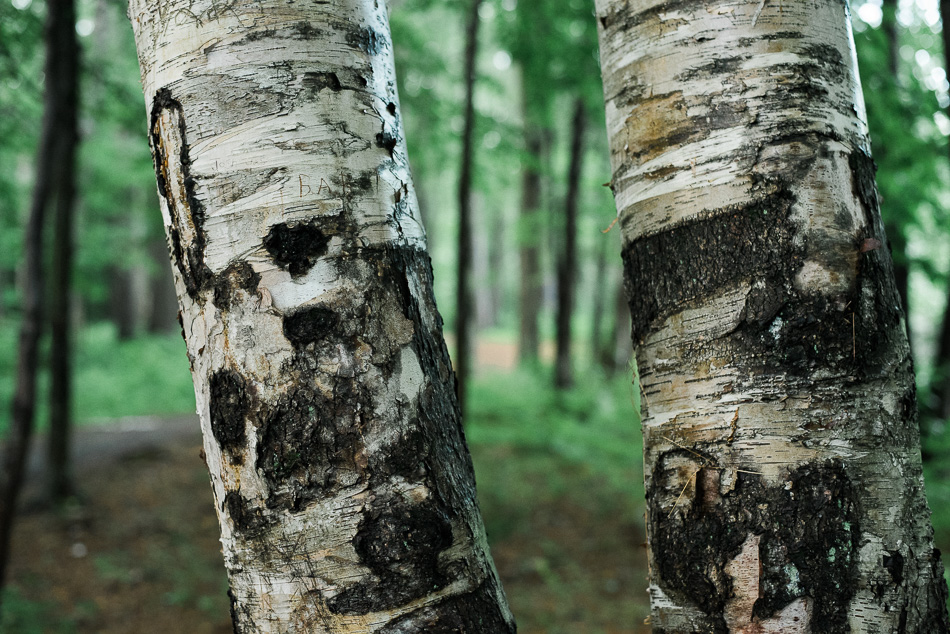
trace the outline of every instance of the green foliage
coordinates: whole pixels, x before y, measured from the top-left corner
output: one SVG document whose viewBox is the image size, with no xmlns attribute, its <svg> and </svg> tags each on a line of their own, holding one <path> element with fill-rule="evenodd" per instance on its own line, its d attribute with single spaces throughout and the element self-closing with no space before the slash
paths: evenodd
<svg viewBox="0 0 950 634">
<path fill-rule="evenodd" d="M 523 369 L 512 373 L 484 375 L 472 384 L 466 435 L 475 452 L 492 448 L 503 451 L 504 458 L 492 462 L 491 467 L 477 473 L 481 495 L 493 506 L 504 508 L 506 512 L 493 514 L 488 527 L 490 536 L 502 537 L 524 524 L 523 519 L 542 498 L 552 499 L 576 489 L 579 484 L 596 480 L 597 488 L 586 493 L 588 499 L 602 508 L 629 508 L 643 500 L 642 469 L 642 442 L 633 386 L 627 376 L 609 379 L 592 370 L 574 390 L 555 391 L 547 372 Z M 628 501 L 619 505 L 617 495 Z"/>
<path fill-rule="evenodd" d="M 892 52 L 883 28 L 867 28 L 857 34 L 855 39 L 863 83 L 868 120 L 873 146 L 873 155 L 878 167 L 877 182 L 882 201 L 882 215 L 892 241 L 897 246 L 892 253 L 899 263 L 907 263 L 905 247 L 909 225 L 916 223 L 919 214 L 925 209 L 931 212 L 941 207 L 938 195 L 942 187 L 939 168 L 944 160 L 946 142 L 934 123 L 934 116 L 940 109 L 935 93 L 927 88 L 911 74 L 896 76 L 890 67 Z"/>
<path fill-rule="evenodd" d="M 89 424 L 122 417 L 184 413 L 195 411 L 194 394 L 185 349 L 180 337 L 172 335 L 148 335 L 125 341 L 118 340 L 114 326 L 108 323 L 99 323 L 81 331 L 77 340 L 74 387 L 74 415 L 79 424 Z M 0 341 L 0 434 L 8 427 L 14 378 L 16 330 L 12 323 L 0 323 Z M 44 428 L 47 418 L 46 403 L 40 400 L 37 416 L 40 428 Z M 47 383 L 44 372 L 40 378 L 40 387 Z"/>
<path fill-rule="evenodd" d="M 69 634 L 78 631 L 74 619 L 59 613 L 56 604 L 52 602 L 46 602 L 30 601 L 22 596 L 15 587 L 8 587 L 2 591 L 3 595 L 2 603 L 3 609 L 0 619 L 0 634 Z M 77 606 L 78 610 L 88 609 L 87 606 Z"/>
<path fill-rule="evenodd" d="M 19 11 L 9 1 L 0 3 L 0 167 L 0 273 L 13 269 L 19 259 L 21 233 L 17 230 L 29 199 L 29 185 L 42 109 L 40 86 L 37 78 L 41 76 L 42 58 L 37 51 L 42 32 L 42 16 L 35 7 Z M 0 287 L 0 310 L 13 305 L 15 300 L 4 287 Z"/>
</svg>

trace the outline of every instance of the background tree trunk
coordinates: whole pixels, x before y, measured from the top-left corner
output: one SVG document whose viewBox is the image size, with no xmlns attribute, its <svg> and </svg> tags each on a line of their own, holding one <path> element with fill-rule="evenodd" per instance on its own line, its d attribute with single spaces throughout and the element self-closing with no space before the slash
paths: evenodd
<svg viewBox="0 0 950 634">
<path fill-rule="evenodd" d="M 466 32 L 466 43 L 464 69 L 465 89 L 464 121 L 458 192 L 459 212 L 456 321 L 456 353 L 453 365 L 456 373 L 459 408 L 464 417 L 466 388 L 471 369 L 473 310 L 471 280 L 473 244 L 472 195 L 471 191 L 474 154 L 473 139 L 475 122 L 474 95 L 478 41 L 479 11 L 481 0 L 472 0 L 469 10 Z"/>
<path fill-rule="evenodd" d="M 18 496 L 22 481 L 25 460 L 34 428 L 38 347 L 43 319 L 42 233 L 49 205 L 59 196 L 61 205 L 71 205 L 71 186 L 59 190 L 64 179 L 71 179 L 72 159 L 76 142 L 76 123 L 78 63 L 78 49 L 75 32 L 75 10 L 72 0 L 48 0 L 45 32 L 46 49 L 44 111 L 33 197 L 24 237 L 23 306 L 11 427 L 4 443 L 0 479 L 0 586 L 2 586 L 9 557 L 10 541 Z"/>
<path fill-rule="evenodd" d="M 526 131 L 525 145 L 526 163 L 522 173 L 522 200 L 520 212 L 519 249 L 521 274 L 519 280 L 520 285 L 519 300 L 519 344 L 518 348 L 519 364 L 532 364 L 538 361 L 540 338 L 538 321 L 542 300 L 539 242 L 537 233 L 540 228 L 539 216 L 541 201 L 541 174 L 542 134 L 540 130 L 530 129 Z"/>
<path fill-rule="evenodd" d="M 327 632 L 514 631 L 514 625 L 489 555 L 476 500 L 472 467 L 463 437 L 450 363 L 432 293 L 432 275 L 403 140 L 385 3 L 357 0 L 312 4 L 273 0 L 220 5 L 212 0 L 133 0 L 129 8 L 138 46 L 163 213 L 172 251 L 174 268 L 231 591 L 236 632 Z"/>
<path fill-rule="evenodd" d="M 907 259 L 907 242 L 901 224 L 891 219 L 884 213 L 885 229 L 894 262 L 894 274 L 896 286 L 905 315 L 909 315 L 909 265 Z M 888 43 L 888 69 L 894 80 L 895 85 L 900 91 L 901 83 L 899 74 L 900 62 L 899 41 L 897 17 L 897 0 L 883 0 L 883 17 L 882 24 Z M 907 323 L 908 329 L 908 337 L 910 337 L 909 323 Z M 885 207 L 888 201 L 884 201 Z"/>
<path fill-rule="evenodd" d="M 75 158 L 79 135 L 77 110 L 79 102 L 78 61 L 71 66 L 72 74 L 64 78 L 71 117 L 63 119 L 61 131 L 60 177 L 56 185 L 52 268 L 50 286 L 50 423 L 48 438 L 49 491 L 53 501 L 61 501 L 73 492 L 70 459 L 72 416 L 72 363 L 73 293 L 74 223 L 76 197 Z M 58 54 L 78 57 L 80 51 L 74 28 L 67 41 L 58 43 L 61 48 Z"/>
<path fill-rule="evenodd" d="M 597 3 L 615 195 L 624 239 L 623 254 L 641 387 L 653 631 L 657 632 L 947 632 L 946 589 L 939 554 L 934 548 L 922 480 L 913 373 L 900 303 L 882 228 L 846 5 L 833 0 L 805 3 L 750 2 L 710 11 L 707 6 L 601 0 Z"/>
<path fill-rule="evenodd" d="M 569 171 L 565 204 L 565 219 L 561 256 L 558 263 L 558 288 L 555 385 L 559 388 L 569 388 L 573 383 L 571 348 L 574 287 L 577 269 L 576 237 L 580 179 L 584 152 L 583 139 L 586 121 L 583 99 L 578 98 L 575 103 L 575 109 L 572 121 L 572 130 Z"/>
<path fill-rule="evenodd" d="M 950 419 L 950 282 L 947 286 L 948 297 L 941 324 L 936 355 L 934 361 L 934 378 L 931 383 L 931 401 L 929 409 L 933 415 L 940 419 L 945 423 Z M 944 52 L 945 68 L 950 58 L 950 15 L 950 0 L 940 0 L 940 10 L 942 23 L 948 26 L 942 30 Z M 929 431 L 927 427 L 923 427 L 925 431 Z"/>
</svg>

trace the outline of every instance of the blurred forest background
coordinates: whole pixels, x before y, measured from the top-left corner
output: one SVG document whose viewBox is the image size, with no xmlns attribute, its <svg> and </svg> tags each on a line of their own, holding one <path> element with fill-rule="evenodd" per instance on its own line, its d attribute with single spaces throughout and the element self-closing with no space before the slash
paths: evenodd
<svg viewBox="0 0 950 634">
<path fill-rule="evenodd" d="M 436 296 L 452 342 L 457 314 L 459 179 L 465 129 L 465 53 L 468 36 L 477 31 L 471 207 L 471 301 L 466 311 L 475 341 L 466 405 L 466 431 L 475 459 L 481 502 L 494 554 L 522 632 L 643 632 L 647 613 L 638 406 L 630 365 L 629 318 L 621 294 L 619 230 L 606 231 L 616 216 L 611 195 L 595 24 L 591 0 L 482 0 L 472 23 L 470 3 L 445 0 L 391 0 L 391 20 L 405 131 L 435 272 Z M 76 30 L 82 47 L 74 268 L 68 292 L 74 347 L 72 419 L 77 429 L 72 497 L 52 506 L 47 500 L 43 460 L 33 460 L 0 620 L 0 630 L 11 632 L 230 632 L 225 577 L 194 411 L 194 396 L 181 337 L 146 132 L 146 118 L 132 33 L 121 0 L 78 0 Z M 950 322 L 946 317 L 950 287 L 950 104 L 938 0 L 860 0 L 853 5 L 855 37 L 888 235 L 909 312 L 909 329 L 916 362 L 927 482 L 939 547 L 950 549 Z M 23 232 L 32 190 L 43 101 L 43 0 L 0 0 L 0 435 L 8 430 L 15 379 L 17 333 L 21 319 Z M 40 370 L 39 428 L 48 425 L 48 368 Z M 555 364 L 558 314 L 572 336 Z M 558 310 L 565 282 L 573 277 L 573 311 Z M 570 275 L 567 234 L 576 238 L 576 271 Z M 41 357 L 48 367 L 48 342 Z"/>
</svg>

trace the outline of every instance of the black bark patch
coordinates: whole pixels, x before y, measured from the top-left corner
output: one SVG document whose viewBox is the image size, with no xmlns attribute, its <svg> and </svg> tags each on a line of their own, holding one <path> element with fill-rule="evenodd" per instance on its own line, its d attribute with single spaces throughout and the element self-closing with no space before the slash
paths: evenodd
<svg viewBox="0 0 950 634">
<path fill-rule="evenodd" d="M 941 551 L 935 547 L 932 552 L 930 563 L 931 571 L 931 577 L 935 582 L 928 584 L 930 594 L 926 610 L 921 619 L 920 632 L 933 632 L 937 634 L 947 634 L 950 630 L 948 626 L 947 606 L 948 596 L 948 585 L 942 581 L 944 577 L 944 566 L 941 559 Z"/>
<path fill-rule="evenodd" d="M 293 24 L 293 33 L 295 39 L 313 39 L 320 36 L 323 32 L 321 30 L 315 27 L 308 21 L 301 21 Z"/>
<path fill-rule="evenodd" d="M 823 73 L 828 76 L 838 78 L 839 82 L 848 72 L 848 68 L 838 48 L 829 44 L 819 43 L 812 43 L 802 47 L 802 55 L 807 58 L 819 64 L 823 67 Z"/>
<path fill-rule="evenodd" d="M 854 193 L 859 199 L 864 207 L 868 218 L 879 209 L 879 200 L 875 178 L 877 166 L 871 157 L 863 151 L 857 150 L 849 154 L 849 165 L 852 175 L 852 188 Z"/>
<path fill-rule="evenodd" d="M 330 72 L 304 72 L 302 84 L 304 88 L 314 93 L 318 92 L 325 89 L 329 89 L 334 92 L 338 92 L 342 90 L 342 85 L 336 73 Z"/>
<path fill-rule="evenodd" d="M 195 184 L 190 172 L 191 163 L 187 138 L 187 131 L 182 104 L 173 97 L 170 90 L 164 88 L 157 91 L 153 101 L 150 118 L 150 136 L 159 193 L 165 199 L 172 223 L 168 229 L 173 261 L 182 277 L 188 294 L 193 300 L 197 300 L 199 291 L 212 279 L 211 271 L 204 262 L 204 255 L 206 238 L 204 229 L 205 215 L 204 207 L 195 194 Z M 181 145 L 177 156 L 169 154 L 169 148 L 165 148 L 161 133 L 160 117 L 165 110 L 171 110 L 175 115 Z M 195 236 L 190 244 L 182 244 L 182 230 L 186 223 L 192 226 Z M 176 170 L 180 174 L 185 190 L 185 200 L 180 200 L 180 193 L 176 191 Z M 185 214 L 185 218 L 180 214 L 181 209 Z"/>
<path fill-rule="evenodd" d="M 350 30 L 347 34 L 347 42 L 351 45 L 370 55 L 377 55 L 382 51 L 386 44 L 386 38 L 376 31 L 368 27 L 364 27 L 356 30 Z"/>
<path fill-rule="evenodd" d="M 212 374 L 209 380 L 210 392 L 210 413 L 212 434 L 222 449 L 228 453 L 236 464 L 244 463 L 241 451 L 245 448 L 246 442 L 245 422 L 253 411 L 256 390 L 243 376 L 231 369 L 222 369 Z"/>
<path fill-rule="evenodd" d="M 394 608 L 443 588 L 447 579 L 438 564 L 438 554 L 452 545 L 452 529 L 448 516 L 443 510 L 430 503 L 413 504 L 398 500 L 377 509 L 366 511 L 352 543 L 362 563 L 372 571 L 377 580 L 358 583 L 330 600 L 328 606 L 333 612 L 349 615 L 359 615 Z"/>
<path fill-rule="evenodd" d="M 515 634 L 515 624 L 507 622 L 499 607 L 496 599 L 495 584 L 490 580 L 485 582 L 474 591 L 458 596 L 448 598 L 435 605 L 420 609 L 405 615 L 387 625 L 378 634 L 416 634 L 423 631 L 429 634 Z"/>
<path fill-rule="evenodd" d="M 804 39 L 805 37 L 804 33 L 793 31 L 777 31 L 779 32 L 768 33 L 754 37 L 739 38 L 737 41 L 738 46 L 743 48 L 751 46 L 761 41 L 793 40 Z"/>
<path fill-rule="evenodd" d="M 397 112 L 397 108 L 395 103 L 391 102 L 390 101 L 387 105 L 387 110 L 392 116 L 396 116 Z"/>
<path fill-rule="evenodd" d="M 277 36 L 277 30 L 265 28 L 257 31 L 251 31 L 238 43 L 253 42 L 272 37 Z"/>
<path fill-rule="evenodd" d="M 228 265 L 228 267 L 214 277 L 213 284 L 213 299 L 215 306 L 222 310 L 228 310 L 235 298 L 236 290 L 242 290 L 251 295 L 256 294 L 261 277 L 246 260 L 239 260 Z"/>
<path fill-rule="evenodd" d="M 224 504 L 237 532 L 243 537 L 247 537 L 249 533 L 255 532 L 266 524 L 260 509 L 251 509 L 242 495 L 236 491 L 231 491 L 226 494 Z"/>
<path fill-rule="evenodd" d="M 353 380 L 343 378 L 337 381 L 332 394 L 326 395 L 313 384 L 306 371 L 298 369 L 300 375 L 297 386 L 273 403 L 262 408 L 256 465 L 272 490 L 266 504 L 271 508 L 301 509 L 310 501 L 321 498 L 344 478 L 347 473 L 360 470 L 355 457 L 362 444 L 356 413 L 360 408 L 368 409 L 371 402 L 363 393 L 361 386 Z"/>
<path fill-rule="evenodd" d="M 899 551 L 888 551 L 883 557 L 883 567 L 889 572 L 894 584 L 900 586 L 903 580 L 904 559 Z"/>
<path fill-rule="evenodd" d="M 789 478 L 790 489 L 781 488 L 771 496 L 770 506 L 774 524 L 770 527 L 761 527 L 766 530 L 760 550 L 763 572 L 759 586 L 770 589 L 755 604 L 753 612 L 757 618 L 767 618 L 799 596 L 809 596 L 812 600 L 814 622 L 822 624 L 822 629 L 830 634 L 851 632 L 845 607 L 856 590 L 857 570 L 857 556 L 860 532 L 858 524 L 859 514 L 857 492 L 839 461 L 828 461 L 822 464 L 811 463 L 794 471 Z M 796 567 L 799 577 L 797 584 L 789 575 L 788 563 Z M 779 552 L 779 557 L 769 556 Z"/>
<path fill-rule="evenodd" d="M 388 130 L 384 130 L 376 135 L 376 146 L 385 149 L 392 155 L 398 143 L 398 135 L 395 134 Z"/>
<path fill-rule="evenodd" d="M 668 490 L 681 479 L 668 476 L 679 472 L 673 465 L 691 457 L 678 448 L 659 457 L 647 496 L 651 540 L 657 578 L 664 591 L 688 601 L 709 616 L 710 631 L 726 633 L 728 629 L 721 614 L 732 595 L 732 582 L 725 569 L 750 535 L 760 535 L 759 554 L 761 563 L 760 596 L 752 609 L 756 619 L 766 619 L 799 597 L 810 597 L 815 622 L 822 624 L 822 632 L 833 634 L 849 632 L 845 607 L 856 590 L 857 549 L 860 532 L 857 492 L 839 461 L 809 463 L 791 472 L 784 486 L 765 487 L 758 476 L 739 472 L 735 488 L 719 497 L 716 504 L 710 505 L 706 496 L 697 494 L 669 508 L 677 493 Z"/>
<path fill-rule="evenodd" d="M 748 54 L 743 56 L 737 56 L 717 58 L 710 62 L 701 66 L 691 68 L 678 75 L 676 79 L 682 81 L 689 81 L 700 79 L 716 78 L 722 75 L 731 75 L 737 72 L 742 65 L 749 58 Z"/>
<path fill-rule="evenodd" d="M 310 306 L 298 310 L 283 318 L 283 332 L 286 337 L 296 349 L 301 349 L 312 343 L 320 341 L 337 327 L 339 320 L 337 315 L 333 310 L 320 306 Z"/>
<path fill-rule="evenodd" d="M 625 247 L 623 254 L 626 293 L 630 301 L 634 341 L 640 341 L 656 326 L 655 322 L 680 310 L 692 302 L 709 296 L 720 289 L 747 279 L 763 281 L 776 297 L 770 300 L 762 299 L 760 308 L 753 307 L 754 318 L 761 321 L 765 313 L 772 312 L 785 292 L 784 287 L 801 265 L 802 257 L 792 242 L 794 231 L 788 218 L 794 197 L 785 190 L 738 209 L 704 217 L 681 224 L 668 231 L 640 238 Z"/>
<path fill-rule="evenodd" d="M 289 271 L 292 277 L 299 277 L 305 274 L 316 264 L 316 260 L 326 254 L 330 238 L 324 234 L 314 221 L 294 224 L 278 224 L 272 227 L 263 241 L 263 245 L 275 263 L 279 266 Z"/>
</svg>

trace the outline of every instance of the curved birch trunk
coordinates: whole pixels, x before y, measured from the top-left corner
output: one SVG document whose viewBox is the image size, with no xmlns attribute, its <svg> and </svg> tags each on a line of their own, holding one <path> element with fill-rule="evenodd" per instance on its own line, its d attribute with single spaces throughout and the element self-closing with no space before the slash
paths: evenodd
<svg viewBox="0 0 950 634">
<path fill-rule="evenodd" d="M 385 2 L 371 0 L 297 1 L 131 0 L 130 11 L 138 47 L 157 174 L 211 479 L 230 584 L 236 632 L 514 632 L 514 627 L 487 548 L 453 389 L 453 378 L 432 293 L 432 277 L 402 136 Z"/>
<path fill-rule="evenodd" d="M 931 633 L 948 631 L 943 566 L 933 543 L 921 472 L 912 363 L 882 227 L 846 4 L 836 0 L 757 1 L 716 3 L 597 0 L 615 195 L 624 239 L 623 254 L 642 394 L 653 632 L 870 632 Z"/>
</svg>

